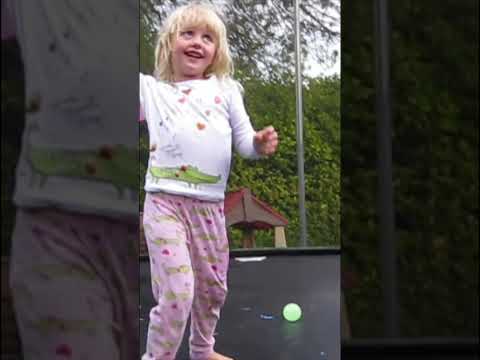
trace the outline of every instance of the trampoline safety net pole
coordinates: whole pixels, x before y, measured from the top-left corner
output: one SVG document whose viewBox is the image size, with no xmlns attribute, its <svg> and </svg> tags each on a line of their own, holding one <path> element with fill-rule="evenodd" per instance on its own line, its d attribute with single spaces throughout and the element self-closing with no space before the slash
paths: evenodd
<svg viewBox="0 0 480 360">
<path fill-rule="evenodd" d="M 296 74 L 296 126 L 297 148 L 297 162 L 298 184 L 299 207 L 300 229 L 300 245 L 304 247 L 307 246 L 307 226 L 306 215 L 305 192 L 304 158 L 303 125 L 303 111 L 302 88 L 301 56 L 300 27 L 300 0 L 295 0 L 295 52 Z"/>
<path fill-rule="evenodd" d="M 377 101 L 376 105 L 377 119 L 377 158 L 378 180 L 378 208 L 380 252 L 381 276 L 383 295 L 384 329 L 387 337 L 398 337 L 398 305 L 397 282 L 397 269 L 393 189 L 392 176 L 392 130 L 390 84 L 390 48 L 389 44 L 390 30 L 388 0 L 375 0 L 374 5 L 375 24 L 376 84 Z"/>
</svg>

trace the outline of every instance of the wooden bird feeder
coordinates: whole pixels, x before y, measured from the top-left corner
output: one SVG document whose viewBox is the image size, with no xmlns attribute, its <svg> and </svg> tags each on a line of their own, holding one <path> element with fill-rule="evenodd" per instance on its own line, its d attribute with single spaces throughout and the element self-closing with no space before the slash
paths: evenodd
<svg viewBox="0 0 480 360">
<path fill-rule="evenodd" d="M 275 247 L 287 247 L 284 228 L 288 224 L 288 220 L 275 210 L 268 205 L 252 195 L 251 189 L 243 188 L 237 191 L 227 193 L 225 200 L 225 205 L 224 210 L 227 227 L 232 226 L 238 227 L 244 231 L 245 236 L 243 240 L 243 248 L 251 248 L 255 247 L 255 230 L 274 229 L 275 234 L 274 243 Z"/>
</svg>

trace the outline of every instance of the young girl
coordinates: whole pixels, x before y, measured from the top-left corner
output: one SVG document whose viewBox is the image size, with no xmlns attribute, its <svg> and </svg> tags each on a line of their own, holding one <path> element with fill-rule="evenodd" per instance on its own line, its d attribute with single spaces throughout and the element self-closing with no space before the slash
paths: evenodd
<svg viewBox="0 0 480 360">
<path fill-rule="evenodd" d="M 138 7 L 138 0 L 115 1 L 115 10 L 111 1 L 54 2 L 47 0 L 1 0 L 2 18 L 2 39 L 16 40 L 19 45 L 25 83 L 26 115 L 21 151 L 16 169 L 14 200 L 17 209 L 9 262 L 9 278 L 16 323 L 22 349 L 21 358 L 26 360 L 77 359 L 131 360 L 139 357 L 138 300 L 138 134 L 132 121 L 137 115 L 136 90 L 126 76 L 138 59 L 136 53 L 128 50 L 136 45 L 138 22 L 131 10 Z M 8 123 L 17 126 L 23 119 L 7 116 Z M 113 41 L 121 41 L 122 46 L 106 46 Z M 11 89 L 9 85 L 5 97 L 10 101 Z M 14 149 L 8 156 L 16 156 Z M 23 88 L 20 82 L 14 88 Z"/>
<path fill-rule="evenodd" d="M 140 74 L 140 106 L 148 125 L 150 140 L 150 151 L 145 188 L 146 192 L 143 223 L 151 264 L 152 289 L 157 305 L 151 310 L 146 350 L 142 359 L 174 359 L 181 343 L 189 315 L 191 315 L 190 340 L 190 355 L 193 360 L 220 360 L 231 359 L 214 352 L 214 332 L 227 292 L 227 277 L 229 251 L 223 207 L 224 194 L 230 167 L 232 143 L 241 155 L 248 158 L 260 158 L 274 153 L 278 144 L 277 133 L 271 126 L 258 132 L 254 131 L 244 107 L 240 87 L 231 77 L 233 67 L 228 47 L 225 25 L 212 7 L 206 4 L 195 3 L 178 8 L 166 21 L 159 34 L 155 55 L 155 77 Z"/>
</svg>

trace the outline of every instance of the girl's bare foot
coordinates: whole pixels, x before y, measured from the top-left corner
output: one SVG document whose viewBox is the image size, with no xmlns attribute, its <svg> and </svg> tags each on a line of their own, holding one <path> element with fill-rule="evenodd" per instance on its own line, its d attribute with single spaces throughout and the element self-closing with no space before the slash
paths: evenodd
<svg viewBox="0 0 480 360">
<path fill-rule="evenodd" d="M 210 360 L 235 360 L 233 359 L 225 356 L 215 352 L 207 359 Z"/>
</svg>

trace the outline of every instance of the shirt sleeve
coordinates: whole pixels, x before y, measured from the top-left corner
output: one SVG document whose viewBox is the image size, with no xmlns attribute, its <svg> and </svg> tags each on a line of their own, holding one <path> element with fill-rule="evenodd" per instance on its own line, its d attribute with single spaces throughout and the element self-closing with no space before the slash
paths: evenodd
<svg viewBox="0 0 480 360">
<path fill-rule="evenodd" d="M 152 76 L 139 73 L 139 121 L 141 122 L 145 120 L 145 110 L 146 106 L 145 102 L 148 97 L 148 92 L 151 91 L 150 89 L 155 80 Z"/>
<path fill-rule="evenodd" d="M 145 93 L 147 85 L 147 76 L 141 73 L 139 73 L 139 93 L 140 107 L 143 108 L 144 106 L 144 101 Z"/>
<path fill-rule="evenodd" d="M 245 108 L 242 95 L 240 91 L 240 84 L 235 82 L 231 87 L 229 109 L 230 122 L 232 130 L 234 148 L 242 157 L 252 159 L 259 159 L 262 157 L 255 149 L 253 141 L 255 133 L 248 115 Z"/>
</svg>

